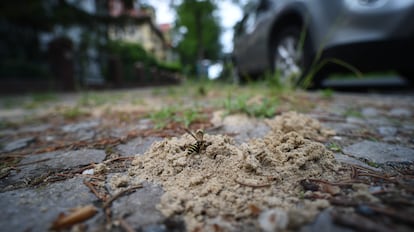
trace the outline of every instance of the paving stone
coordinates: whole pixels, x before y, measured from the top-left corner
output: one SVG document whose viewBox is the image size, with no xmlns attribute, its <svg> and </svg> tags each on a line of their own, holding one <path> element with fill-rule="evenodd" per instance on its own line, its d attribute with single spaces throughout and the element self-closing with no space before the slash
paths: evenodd
<svg viewBox="0 0 414 232">
<path fill-rule="evenodd" d="M 20 170 L 18 172 L 14 171 L 7 177 L 2 179 L 0 183 L 0 187 L 4 185 L 12 184 L 20 181 L 29 180 L 35 177 L 51 171 L 71 168 L 74 167 L 86 165 L 93 163 L 98 163 L 102 162 L 105 158 L 106 154 L 103 150 L 87 149 L 77 150 L 65 152 L 59 151 L 47 153 L 36 155 L 31 155 L 25 158 L 19 163 L 20 165 L 28 163 L 37 162 L 30 165 L 24 165 L 19 167 Z"/>
<path fill-rule="evenodd" d="M 338 162 L 353 165 L 357 165 L 376 171 L 382 171 L 378 168 L 377 168 L 370 166 L 367 164 L 359 160 L 340 153 L 334 153 L 334 156 L 335 158 Z"/>
<path fill-rule="evenodd" d="M 0 137 L 5 136 L 11 135 L 15 135 L 16 134 L 16 130 L 12 129 L 3 129 L 1 130 L 0 131 Z"/>
<path fill-rule="evenodd" d="M 404 108 L 394 108 L 392 109 L 391 109 L 388 115 L 394 117 L 408 118 L 412 116 L 412 112 L 408 109 Z"/>
<path fill-rule="evenodd" d="M 337 134 L 353 134 L 355 131 L 360 129 L 361 128 L 359 125 L 346 123 L 336 123 L 326 122 L 322 124 L 324 127 L 329 128 L 335 130 Z"/>
<path fill-rule="evenodd" d="M 136 229 L 143 227 L 150 226 L 156 224 L 161 224 L 165 218 L 161 213 L 161 212 L 156 209 L 156 205 L 158 204 L 163 193 L 162 187 L 146 182 L 143 183 L 143 188 L 137 189 L 135 192 L 128 195 L 120 198 L 113 202 L 112 207 L 112 211 L 115 219 L 121 217 L 125 219 L 130 225 Z"/>
<path fill-rule="evenodd" d="M 386 137 L 391 136 L 391 137 L 394 136 L 397 132 L 397 128 L 393 127 L 385 126 L 380 126 L 382 127 L 378 127 L 378 132 L 383 136 L 388 136 Z"/>
<path fill-rule="evenodd" d="M 24 148 L 25 147 L 29 145 L 29 144 L 35 140 L 35 137 L 28 137 L 26 138 L 22 138 L 17 140 L 11 141 L 13 142 L 6 143 L 3 149 L 3 152 L 9 152 Z"/>
<path fill-rule="evenodd" d="M 130 128 L 121 127 L 117 127 L 115 128 L 111 128 L 109 132 L 109 136 L 112 137 L 122 137 L 130 131 Z"/>
<path fill-rule="evenodd" d="M 94 138 L 96 134 L 96 132 L 92 130 L 87 131 L 83 130 L 76 132 L 76 137 L 79 141 L 83 141 L 90 140 Z"/>
<path fill-rule="evenodd" d="M 367 125 L 368 124 L 375 126 L 392 126 L 393 124 L 388 118 L 379 116 L 374 116 L 376 117 L 372 117 L 366 118 Z"/>
<path fill-rule="evenodd" d="M 361 111 L 361 114 L 366 117 L 371 117 L 379 115 L 379 111 L 375 108 L 369 107 L 365 107 L 367 108 L 363 108 Z"/>
<path fill-rule="evenodd" d="M 51 128 L 51 125 L 49 124 L 43 124 L 39 125 L 33 125 L 24 127 L 20 129 L 19 128 L 19 132 L 42 132 Z"/>
<path fill-rule="evenodd" d="M 367 159 L 376 163 L 397 162 L 401 162 L 414 161 L 414 149 L 407 148 L 402 146 L 384 143 L 368 141 L 363 141 L 343 148 L 345 153 L 356 157 L 361 158 Z"/>
<path fill-rule="evenodd" d="M 94 120 L 92 121 L 88 121 L 79 123 L 69 124 L 62 127 L 62 131 L 67 132 L 75 132 L 80 130 L 84 130 L 91 129 L 99 125 L 100 123 L 100 121 L 98 120 Z"/>
<path fill-rule="evenodd" d="M 367 121 L 361 118 L 355 117 L 347 117 L 346 120 L 347 123 L 354 124 L 365 124 L 366 122 Z"/>
<path fill-rule="evenodd" d="M 144 130 L 149 129 L 153 127 L 153 124 L 151 119 L 140 119 L 138 122 L 138 123 L 135 127 L 136 130 Z"/>
<path fill-rule="evenodd" d="M 144 154 L 153 143 L 162 140 L 162 138 L 158 137 L 139 137 L 130 141 L 125 144 L 121 144 L 117 146 L 117 148 L 120 152 L 122 156 L 131 156 L 139 154 Z"/>
<path fill-rule="evenodd" d="M 71 133 L 80 141 L 90 140 L 94 138 L 97 132 L 96 131 L 95 127 L 96 127 L 100 124 L 100 120 L 94 120 L 90 121 L 87 121 L 79 123 L 70 124 L 66 125 L 61 128 L 63 132 L 70 133 Z"/>
<path fill-rule="evenodd" d="M 250 118 L 245 115 L 231 115 L 224 118 L 223 123 L 223 127 L 224 133 L 232 133 L 236 134 L 234 138 L 237 143 L 242 143 L 247 141 L 253 138 L 260 138 L 264 136 L 268 133 L 270 129 L 263 121 L 259 121 L 255 119 Z"/>
<path fill-rule="evenodd" d="M 334 232 L 352 232 L 355 231 L 349 228 L 342 227 L 338 225 L 334 224 L 333 220 L 330 214 L 331 214 L 331 209 L 326 209 L 318 215 L 316 219 L 313 223 L 303 227 L 300 230 L 300 232 L 321 232 L 325 231 Z"/>
<path fill-rule="evenodd" d="M 37 188 L 23 189 L 0 193 L 0 207 L 2 211 L 0 219 L 0 227 L 2 231 L 47 231 L 51 224 L 57 217 L 59 213 L 66 212 L 70 209 L 75 207 L 82 206 L 92 203 L 96 198 L 82 182 L 82 178 L 76 177 L 64 181 Z M 95 215 L 95 220 L 100 215 Z M 93 223 L 93 218 L 89 223 Z"/>
</svg>

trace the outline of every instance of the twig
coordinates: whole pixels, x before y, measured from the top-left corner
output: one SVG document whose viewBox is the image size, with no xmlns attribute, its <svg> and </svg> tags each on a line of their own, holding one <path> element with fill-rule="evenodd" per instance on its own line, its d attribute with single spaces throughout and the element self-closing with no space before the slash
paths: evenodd
<svg viewBox="0 0 414 232">
<path fill-rule="evenodd" d="M 356 168 L 354 167 L 356 166 L 351 166 L 351 177 L 352 179 L 356 179 L 357 177 L 358 172 Z"/>
<path fill-rule="evenodd" d="M 382 208 L 374 206 L 369 206 L 369 208 L 378 213 L 394 218 L 394 219 L 407 224 L 414 225 L 414 219 L 410 216 L 407 214 L 400 213 L 393 209 Z"/>
<path fill-rule="evenodd" d="M 10 154 L 6 155 L 4 154 L 0 154 L 0 158 L 4 159 L 7 158 L 20 158 L 25 157 L 30 154 L 29 153 L 29 152 L 24 153 L 26 154 Z"/>
<path fill-rule="evenodd" d="M 344 214 L 336 211 L 332 211 L 331 215 L 333 219 L 334 223 L 349 227 L 354 228 L 361 231 L 371 231 L 386 232 L 393 231 L 384 225 L 380 225 L 367 218 L 354 214 Z"/>
<path fill-rule="evenodd" d="M 105 179 L 101 177 L 94 175 L 85 175 L 92 179 L 97 179 L 98 180 L 105 181 Z"/>
<path fill-rule="evenodd" d="M 24 163 L 23 164 L 19 164 L 15 165 L 15 167 L 19 167 L 29 165 L 38 163 L 50 160 L 52 158 L 46 158 L 44 159 L 43 159 L 35 161 Z"/>
<path fill-rule="evenodd" d="M 348 186 L 353 184 L 355 182 L 343 182 L 333 183 L 328 181 L 317 179 L 307 179 L 312 182 L 317 182 L 330 185 L 337 186 Z"/>
<path fill-rule="evenodd" d="M 115 158 L 104 161 L 104 163 L 109 163 L 120 160 L 130 160 L 136 158 L 134 157 L 118 157 L 116 158 Z"/>
<path fill-rule="evenodd" d="M 63 177 L 66 178 L 70 178 L 74 176 L 74 174 L 70 173 L 56 173 L 55 176 Z"/>
<path fill-rule="evenodd" d="M 95 188 L 91 183 L 84 180 L 83 183 L 90 189 L 92 193 L 94 193 L 97 198 L 103 201 L 107 200 L 106 199 L 106 197 L 105 196 L 101 196 Z"/>
<path fill-rule="evenodd" d="M 112 202 L 121 196 L 125 194 L 135 190 L 139 188 L 142 188 L 143 186 L 144 185 L 140 184 L 139 185 L 131 187 L 132 188 L 126 189 L 124 190 L 111 197 L 111 198 L 104 203 L 103 208 L 108 208 L 110 206 Z"/>
<path fill-rule="evenodd" d="M 240 181 L 236 179 L 234 179 L 235 182 L 241 185 L 250 187 L 259 188 L 264 187 L 268 187 L 272 185 L 269 183 L 256 184 L 246 183 Z"/>
<path fill-rule="evenodd" d="M 372 177 L 380 179 L 386 180 L 390 182 L 396 183 L 396 181 L 392 179 L 391 179 L 388 177 L 375 174 L 371 173 L 358 173 L 358 176 L 363 176 Z"/>
<path fill-rule="evenodd" d="M 336 198 L 332 198 L 328 200 L 330 201 L 329 202 L 333 205 L 338 206 L 355 207 L 359 204 L 358 203 L 351 200 L 352 199 Z"/>
<path fill-rule="evenodd" d="M 104 208 L 105 216 L 106 220 L 108 223 L 111 222 L 111 209 L 109 206 L 108 208 Z"/>
<path fill-rule="evenodd" d="M 118 220 L 120 224 L 121 227 L 127 232 L 135 232 L 135 229 L 133 228 L 132 227 L 128 222 L 121 218 L 121 219 Z"/>
<path fill-rule="evenodd" d="M 95 163 L 94 165 L 93 163 L 89 165 L 81 168 L 79 168 L 75 170 L 71 171 L 71 173 L 81 173 L 86 170 L 89 169 L 94 168 Z"/>
<path fill-rule="evenodd" d="M 52 230 L 60 230 L 66 228 L 68 228 L 76 224 L 87 220 L 92 217 L 97 213 L 97 209 L 92 205 L 88 205 L 81 208 L 80 208 L 73 212 L 68 215 L 60 214 L 58 218 L 54 221 L 51 227 Z"/>
<path fill-rule="evenodd" d="M 357 172 L 358 172 L 358 168 L 360 170 L 362 170 L 368 173 L 378 174 L 380 173 L 376 171 L 369 168 L 354 164 L 350 167 L 354 167 Z"/>
</svg>

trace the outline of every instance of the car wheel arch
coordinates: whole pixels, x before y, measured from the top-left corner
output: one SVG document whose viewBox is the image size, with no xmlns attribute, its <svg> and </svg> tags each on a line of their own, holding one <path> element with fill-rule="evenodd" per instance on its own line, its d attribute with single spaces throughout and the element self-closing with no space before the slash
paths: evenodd
<svg viewBox="0 0 414 232">
<path fill-rule="evenodd" d="M 302 31 L 304 26 L 306 27 L 305 42 L 305 48 L 303 48 L 307 50 L 307 58 L 305 64 L 305 70 L 307 70 L 311 65 L 314 58 L 316 52 L 312 42 L 312 35 L 309 29 L 310 27 L 309 22 L 306 22 L 307 18 L 306 17 L 306 10 L 297 8 L 293 8 L 285 11 L 276 18 L 275 18 L 268 36 L 268 57 L 269 67 L 268 65 L 270 71 L 274 71 L 273 55 L 273 49 L 275 45 L 274 43 L 280 32 L 281 34 L 285 29 L 294 27 L 301 31 Z"/>
</svg>

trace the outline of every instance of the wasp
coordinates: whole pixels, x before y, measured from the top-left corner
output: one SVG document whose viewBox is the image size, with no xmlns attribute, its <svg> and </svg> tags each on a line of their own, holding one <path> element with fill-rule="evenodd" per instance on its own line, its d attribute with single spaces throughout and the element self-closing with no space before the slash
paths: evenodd
<svg viewBox="0 0 414 232">
<path fill-rule="evenodd" d="M 204 135 L 204 131 L 200 129 L 199 129 L 193 134 L 192 132 L 185 128 L 185 131 L 193 137 L 196 141 L 196 143 L 194 144 L 187 145 L 187 153 L 188 155 L 195 154 L 199 154 L 202 150 L 206 149 L 207 146 L 211 145 L 211 142 L 207 142 L 207 141 L 203 139 Z"/>
</svg>

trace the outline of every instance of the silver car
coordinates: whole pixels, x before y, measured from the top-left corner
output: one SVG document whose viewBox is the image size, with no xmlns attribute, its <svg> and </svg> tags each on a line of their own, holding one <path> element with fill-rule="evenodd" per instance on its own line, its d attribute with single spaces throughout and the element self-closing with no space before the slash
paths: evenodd
<svg viewBox="0 0 414 232">
<path fill-rule="evenodd" d="M 267 71 L 278 72 L 280 80 L 283 84 L 295 85 L 306 80 L 311 80 L 316 87 L 329 73 L 340 71 L 365 72 L 394 70 L 406 77 L 411 83 L 414 77 L 414 0 L 257 0 L 248 5 L 244 17 L 236 26 L 232 58 L 239 76 L 252 76 L 258 74 L 262 74 Z"/>
</svg>

